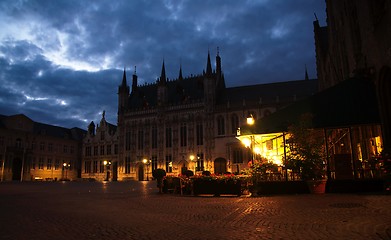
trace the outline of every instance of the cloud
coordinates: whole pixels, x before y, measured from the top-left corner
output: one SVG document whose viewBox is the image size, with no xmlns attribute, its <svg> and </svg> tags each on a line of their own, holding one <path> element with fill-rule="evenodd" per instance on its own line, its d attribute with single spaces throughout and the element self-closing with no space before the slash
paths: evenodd
<svg viewBox="0 0 391 240">
<path fill-rule="evenodd" d="M 0 104 L 0 114 L 24 113 L 34 120 L 69 127 L 77 126 L 85 129 L 90 121 L 99 121 L 102 111 L 106 109 L 106 117 L 112 123 L 116 124 L 117 88 L 122 79 L 122 71 L 125 66 L 130 76 L 136 65 L 140 84 L 155 82 L 160 73 L 162 61 L 165 61 L 167 76 L 171 79 L 178 77 L 179 66 L 182 65 L 183 75 L 200 74 L 205 69 L 208 49 L 213 59 L 219 46 L 227 86 L 234 86 L 303 79 L 304 75 L 304 64 L 308 67 L 310 77 L 316 77 L 315 66 L 315 54 L 312 23 L 314 19 L 313 12 L 317 13 L 319 19 L 324 19 L 325 8 L 324 0 L 250 0 L 244 1 L 224 0 L 192 1 L 188 0 L 138 1 L 120 0 L 116 1 L 40 0 L 5 0 L 0 3 Z"/>
</svg>

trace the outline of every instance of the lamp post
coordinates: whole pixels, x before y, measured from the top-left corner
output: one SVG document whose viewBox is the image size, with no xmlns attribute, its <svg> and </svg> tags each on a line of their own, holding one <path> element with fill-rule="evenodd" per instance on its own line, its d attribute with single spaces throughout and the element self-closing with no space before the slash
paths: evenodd
<svg viewBox="0 0 391 240">
<path fill-rule="evenodd" d="M 143 162 L 147 167 L 147 181 L 149 181 L 149 167 L 151 160 L 148 160 L 144 158 L 143 161 Z"/>
<path fill-rule="evenodd" d="M 106 159 L 103 163 L 105 167 L 106 174 L 105 181 L 109 181 L 109 168 L 111 164 L 111 163 L 110 161 L 106 161 Z"/>
<path fill-rule="evenodd" d="M 64 161 L 63 166 L 65 173 L 64 181 L 65 180 L 67 180 L 67 170 L 70 166 L 70 164 L 68 164 L 65 162 Z"/>
<path fill-rule="evenodd" d="M 251 157 L 251 164 L 254 164 L 254 136 L 252 133 L 250 136 L 250 141 L 251 141 L 250 145 Z M 254 125 L 255 120 L 254 119 L 253 115 L 251 114 L 249 114 L 249 115 L 246 120 L 247 120 L 247 125 L 251 126 Z"/>
<path fill-rule="evenodd" d="M 194 175 L 195 175 L 196 169 L 196 162 L 193 160 L 195 159 L 195 156 L 194 155 L 190 155 L 190 157 L 189 157 L 191 162 L 193 162 L 194 161 Z"/>
</svg>

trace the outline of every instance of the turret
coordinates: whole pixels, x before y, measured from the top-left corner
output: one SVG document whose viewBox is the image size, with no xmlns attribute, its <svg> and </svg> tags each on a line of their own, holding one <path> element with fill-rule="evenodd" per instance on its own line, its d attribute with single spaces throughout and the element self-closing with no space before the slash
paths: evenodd
<svg viewBox="0 0 391 240">
<path fill-rule="evenodd" d="M 124 68 L 123 75 L 123 77 L 121 85 L 119 86 L 118 93 L 118 114 L 122 113 L 128 106 L 129 91 L 130 93 L 129 87 L 127 84 L 126 76 L 126 72 Z"/>
<path fill-rule="evenodd" d="M 168 92 L 167 85 L 167 80 L 165 70 L 165 64 L 163 59 L 163 61 L 161 73 L 161 75 L 158 81 L 157 91 L 157 95 L 158 105 L 164 105 L 167 103 L 168 99 L 168 95 L 167 90 Z"/>
<path fill-rule="evenodd" d="M 132 82 L 132 93 L 136 92 L 137 90 L 137 84 L 138 86 L 137 80 L 136 69 L 136 65 L 134 68 L 134 72 Z"/>
</svg>

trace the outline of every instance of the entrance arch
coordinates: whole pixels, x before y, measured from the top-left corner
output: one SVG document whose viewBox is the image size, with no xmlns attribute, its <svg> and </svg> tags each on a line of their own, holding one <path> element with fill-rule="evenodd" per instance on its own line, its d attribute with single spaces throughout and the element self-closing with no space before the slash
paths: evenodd
<svg viewBox="0 0 391 240">
<path fill-rule="evenodd" d="M 143 165 L 139 165 L 138 170 L 138 180 L 140 181 L 144 181 L 144 169 Z"/>
<path fill-rule="evenodd" d="M 21 178 L 22 162 L 20 158 L 14 158 L 12 164 L 12 180 L 21 180 Z"/>
<path fill-rule="evenodd" d="M 214 165 L 214 173 L 217 174 L 223 174 L 227 172 L 227 160 L 223 158 L 217 158 L 216 160 L 215 158 Z"/>
</svg>

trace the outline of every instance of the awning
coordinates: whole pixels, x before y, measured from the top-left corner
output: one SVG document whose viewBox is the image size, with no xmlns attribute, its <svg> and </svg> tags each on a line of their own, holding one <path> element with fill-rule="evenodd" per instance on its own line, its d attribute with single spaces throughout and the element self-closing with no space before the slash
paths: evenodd
<svg viewBox="0 0 391 240">
<path fill-rule="evenodd" d="M 288 127 L 297 122 L 300 117 L 304 114 L 309 113 L 313 116 L 312 123 L 312 128 L 341 128 L 360 125 L 380 124 L 380 115 L 378 109 L 378 104 L 374 85 L 371 80 L 363 78 L 353 78 L 344 81 L 332 87 L 318 93 L 306 99 L 294 103 L 277 111 L 269 116 L 256 121 L 255 126 L 241 126 L 241 134 L 254 134 L 271 133 L 287 131 Z"/>
</svg>

